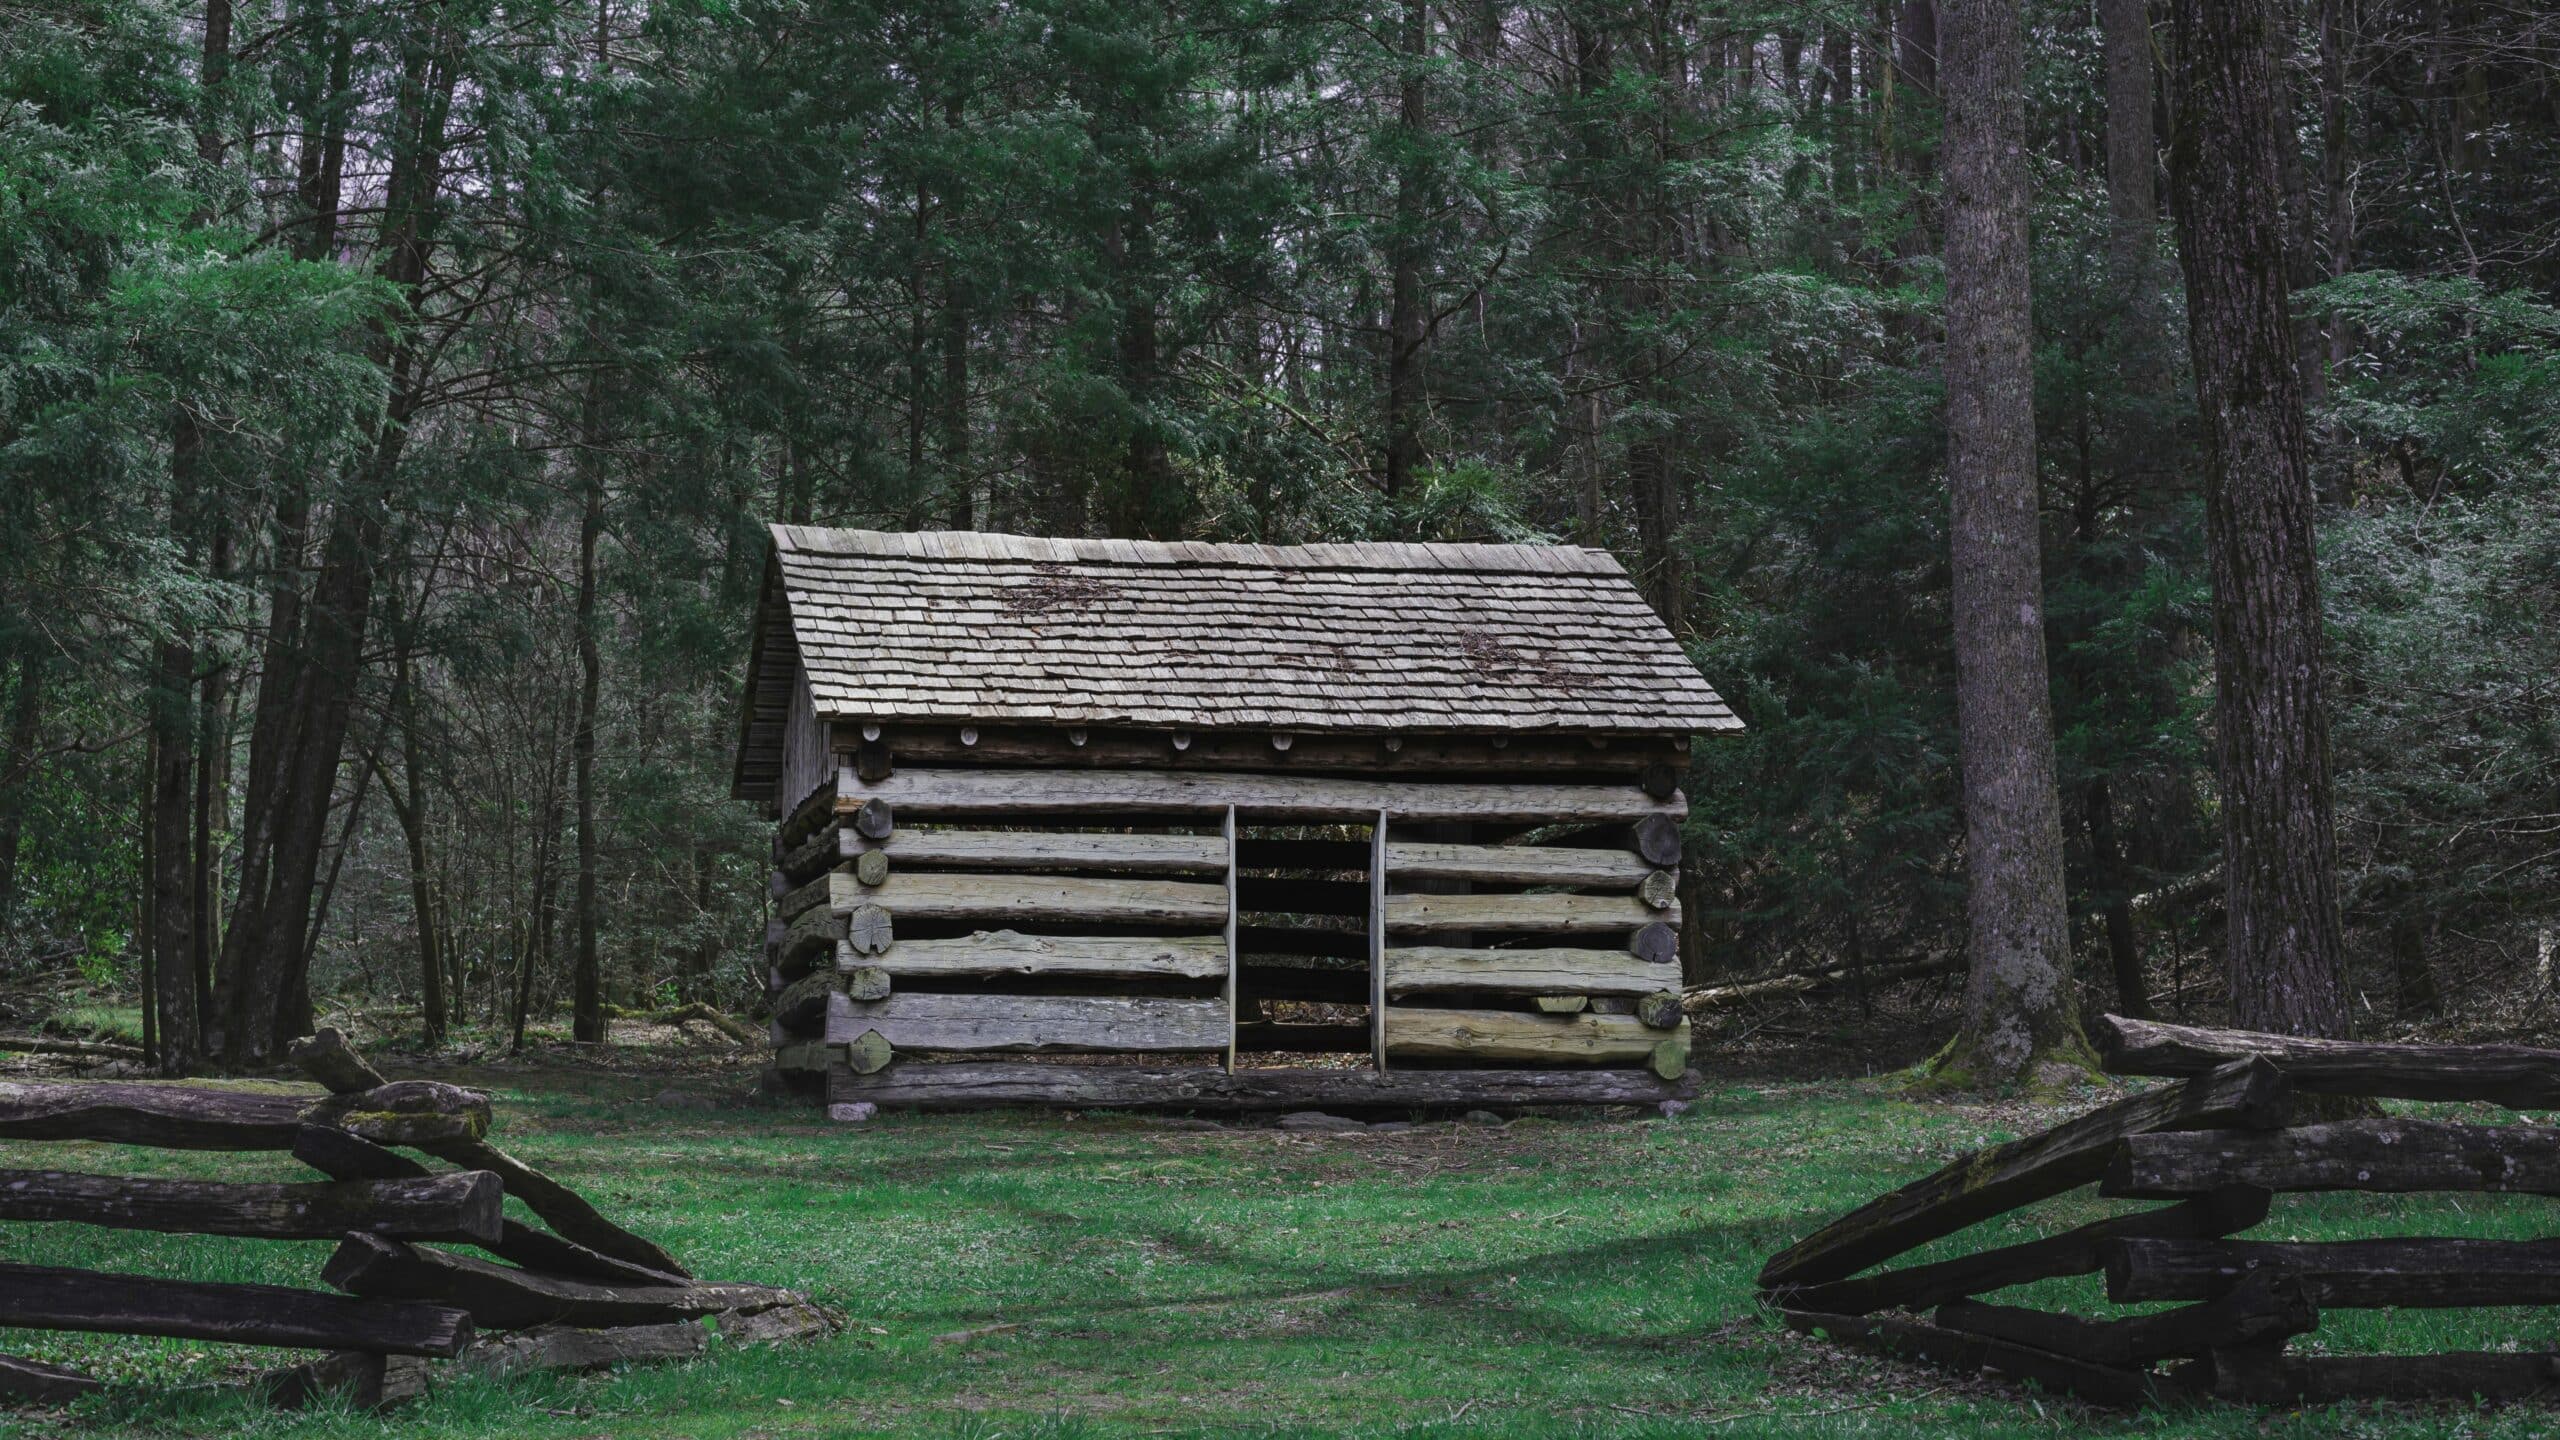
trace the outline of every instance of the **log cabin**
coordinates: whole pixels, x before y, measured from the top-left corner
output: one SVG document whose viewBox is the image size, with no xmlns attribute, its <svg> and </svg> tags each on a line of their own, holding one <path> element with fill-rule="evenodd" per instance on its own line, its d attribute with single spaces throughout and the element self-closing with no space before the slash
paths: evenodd
<svg viewBox="0 0 2560 1440">
<path fill-rule="evenodd" d="M 766 955 L 775 1055 L 769 1081 L 828 1101 L 934 1108 L 1005 1104 L 1243 1109 L 1649 1103 L 1694 1089 L 1679 998 L 1681 780 L 1693 740 L 1739 731 L 1739 723 L 1606 551 L 1541 545 L 1345 543 L 1287 547 L 776 527 L 753 639 L 733 788 L 776 818 Z"/>
</svg>

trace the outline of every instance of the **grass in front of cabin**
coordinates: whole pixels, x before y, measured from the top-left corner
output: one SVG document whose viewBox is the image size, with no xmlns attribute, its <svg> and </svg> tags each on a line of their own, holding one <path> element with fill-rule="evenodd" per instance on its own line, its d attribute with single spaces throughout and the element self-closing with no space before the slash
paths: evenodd
<svg viewBox="0 0 2560 1440">
<path fill-rule="evenodd" d="M 2551 1433 L 2551 1411 L 2389 1408 L 2271 1417 L 2229 1408 L 2122 1417 L 1884 1362 L 1785 1334 L 1755 1308 L 1750 1283 L 1762 1258 L 1834 1214 L 1978 1145 L 2030 1130 L 2107 1098 L 2096 1089 L 2050 1108 L 1912 1103 L 1883 1081 L 1719 1084 L 1679 1120 L 1540 1120 L 1343 1135 L 1184 1129 L 1130 1116 L 886 1117 L 866 1127 L 833 1126 L 802 1110 L 662 1111 L 645 1080 L 595 1075 L 500 1091 L 500 1138 L 711 1278 L 799 1286 L 848 1317 L 833 1340 L 597 1377 L 454 1381 L 393 1416 L 275 1415 L 234 1397 L 171 1388 L 285 1361 L 275 1352 L 119 1337 L 18 1333 L 0 1347 L 138 1383 L 63 1411 L 0 1413 L 0 1436 L 789 1437 L 889 1434 L 969 1438 L 1163 1434 L 2493 1436 Z M 9 1260 L 312 1286 L 328 1247 L 2 1225 Z M 2330 1197 L 2284 1203 L 2261 1234 L 2302 1239 L 2397 1233 L 2524 1236 L 2547 1229 L 2548 1201 Z M 2548 1312 L 2333 1313 L 2310 1342 L 2338 1352 L 2560 1346 L 2560 1325 Z M 286 1179 L 282 1157 L 179 1156 L 103 1145 L 0 1145 L 0 1165 Z M 1967 1246 L 2016 1240 L 2111 1208 L 2084 1195 L 1964 1238 Z M 2032 1302 L 2088 1308 L 2100 1302 L 2093 1278 L 2017 1291 Z"/>
</svg>

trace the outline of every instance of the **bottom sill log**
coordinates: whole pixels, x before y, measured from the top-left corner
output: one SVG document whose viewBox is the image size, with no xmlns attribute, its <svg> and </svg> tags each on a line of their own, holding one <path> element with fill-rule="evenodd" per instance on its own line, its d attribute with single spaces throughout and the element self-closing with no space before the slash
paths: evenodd
<svg viewBox="0 0 2560 1440">
<path fill-rule="evenodd" d="M 1392 1071 L 1262 1068 L 1226 1072 L 1214 1067 L 1154 1067 L 996 1062 L 918 1063 L 908 1059 L 871 1075 L 857 1075 L 841 1063 L 830 1068 L 827 1099 L 832 1105 L 869 1101 L 890 1109 L 959 1110 L 1006 1106 L 1184 1110 L 1230 1112 L 1357 1108 L 1411 1110 L 1557 1106 L 1648 1105 L 1693 1098 L 1699 1087 L 1694 1071 L 1670 1081 L 1643 1070 L 1413 1069 Z"/>
</svg>

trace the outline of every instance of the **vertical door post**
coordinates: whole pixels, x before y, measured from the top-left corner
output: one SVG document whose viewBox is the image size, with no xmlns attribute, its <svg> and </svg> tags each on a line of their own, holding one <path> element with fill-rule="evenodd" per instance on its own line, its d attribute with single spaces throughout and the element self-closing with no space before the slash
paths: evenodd
<svg viewBox="0 0 2560 1440">
<path fill-rule="evenodd" d="M 1226 913 L 1224 927 L 1226 962 L 1225 995 L 1227 1014 L 1226 1070 L 1231 1074 L 1237 1069 L 1237 1025 L 1240 985 L 1239 927 L 1238 918 L 1238 826 L 1236 808 L 1230 804 L 1225 811 L 1222 831 L 1225 843 Z"/>
<path fill-rule="evenodd" d="M 1386 938 L 1386 855 L 1389 816 L 1383 809 L 1375 816 L 1369 869 L 1370 897 L 1368 931 L 1368 959 L 1373 1065 L 1380 1074 L 1387 1070 L 1386 1011 L 1386 991 L 1384 977 L 1384 954 Z"/>
</svg>

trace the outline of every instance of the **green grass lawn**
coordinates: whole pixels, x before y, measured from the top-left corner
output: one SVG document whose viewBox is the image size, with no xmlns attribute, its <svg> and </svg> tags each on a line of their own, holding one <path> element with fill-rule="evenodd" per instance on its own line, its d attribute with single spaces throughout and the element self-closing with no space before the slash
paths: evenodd
<svg viewBox="0 0 2560 1440">
<path fill-rule="evenodd" d="M 1715 1082 L 1679 1120 L 1523 1120 L 1341 1136 L 1176 1128 L 1130 1116 L 887 1117 L 867 1127 L 829 1125 L 806 1110 L 663 1111 L 647 1099 L 663 1083 L 593 1075 L 500 1091 L 500 1137 L 711 1277 L 802 1287 L 849 1321 L 835 1339 L 600 1377 L 457 1381 L 392 1417 L 269 1414 L 235 1397 L 180 1388 L 286 1358 L 237 1348 L 97 1336 L 18 1333 L 0 1346 L 140 1383 L 65 1411 L 0 1415 L 0 1435 L 665 1436 L 1284 1434 L 1550 1435 L 2532 1435 L 2560 1427 L 2550 1410 L 2365 1409 L 2270 1417 L 2224 1408 L 2125 1418 L 1867 1358 L 1783 1333 L 1756 1308 L 1749 1285 L 1762 1257 L 1837 1212 L 1964 1151 L 2094 1104 L 2098 1091 L 2049 1109 L 1912 1103 L 1883 1082 Z M 0 1226 L 8 1258 L 197 1278 L 313 1284 L 327 1246 L 160 1236 L 63 1226 Z M 2522 1236 L 2546 1229 L 2547 1202 L 2346 1197 L 2284 1203 L 2261 1234 L 2305 1238 L 2397 1232 Z M 2336 1351 L 2560 1346 L 2549 1312 L 2335 1313 L 2309 1342 Z M 284 1178 L 296 1169 L 281 1157 L 178 1156 L 106 1146 L 0 1145 L 0 1165 Z M 2095 1197 L 2073 1197 L 1989 1230 L 2005 1241 L 2104 1212 Z M 2094 1278 L 2017 1292 L 2056 1305 L 2097 1306 Z"/>
</svg>

